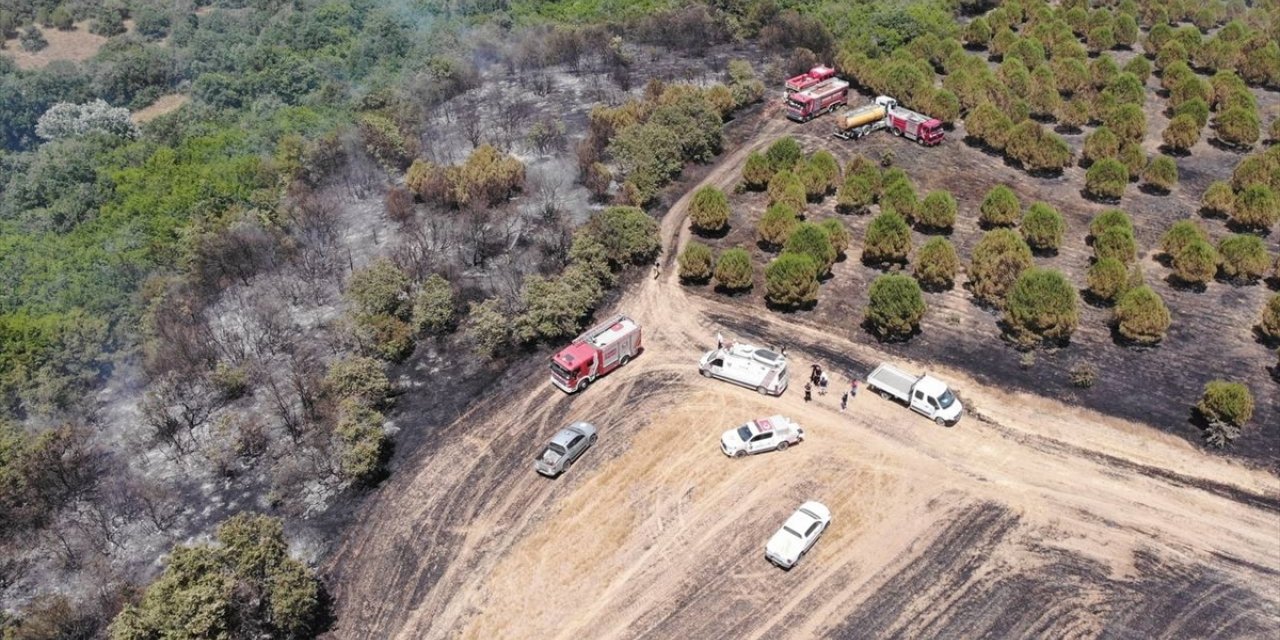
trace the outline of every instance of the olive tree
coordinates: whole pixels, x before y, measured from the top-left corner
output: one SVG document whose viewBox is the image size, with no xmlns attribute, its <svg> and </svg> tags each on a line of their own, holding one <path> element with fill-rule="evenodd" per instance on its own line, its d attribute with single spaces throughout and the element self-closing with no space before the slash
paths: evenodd
<svg viewBox="0 0 1280 640">
<path fill-rule="evenodd" d="M 868 293 L 869 301 L 865 313 L 865 325 L 880 339 L 901 339 L 909 336 L 916 331 L 927 309 L 919 284 L 909 276 L 898 274 L 886 274 L 878 276 L 872 283 Z"/>
<path fill-rule="evenodd" d="M 1119 296 L 1113 314 L 1113 321 L 1119 334 L 1128 340 L 1138 344 L 1151 345 L 1158 343 L 1163 339 L 1171 323 L 1171 314 L 1161 297 L 1148 286 L 1144 285 L 1127 290 Z"/>
</svg>

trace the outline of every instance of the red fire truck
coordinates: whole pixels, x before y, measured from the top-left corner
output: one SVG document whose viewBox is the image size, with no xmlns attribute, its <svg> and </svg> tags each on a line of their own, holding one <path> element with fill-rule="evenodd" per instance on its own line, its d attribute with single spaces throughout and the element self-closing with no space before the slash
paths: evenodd
<svg viewBox="0 0 1280 640">
<path fill-rule="evenodd" d="M 835 76 L 835 69 L 824 65 L 819 65 L 807 72 L 788 79 L 785 83 L 785 91 L 787 95 L 798 91 L 802 91 Z"/>
<path fill-rule="evenodd" d="M 793 121 L 806 122 L 821 114 L 831 112 L 847 103 L 849 83 L 837 78 L 829 78 L 807 89 L 789 94 L 785 100 L 787 108 L 787 117 Z"/>
<path fill-rule="evenodd" d="M 618 315 L 593 327 L 578 337 L 574 341 L 551 358 L 550 366 L 552 383 L 566 393 L 573 393 L 584 389 L 599 377 L 607 374 L 627 363 L 641 351 L 641 330 L 638 324 L 625 315 Z"/>
</svg>

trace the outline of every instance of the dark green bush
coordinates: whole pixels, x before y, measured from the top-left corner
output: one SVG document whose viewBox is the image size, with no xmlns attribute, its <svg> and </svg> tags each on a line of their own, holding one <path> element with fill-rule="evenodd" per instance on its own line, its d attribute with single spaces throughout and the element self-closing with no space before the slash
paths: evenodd
<svg viewBox="0 0 1280 640">
<path fill-rule="evenodd" d="M 753 269 L 749 253 L 744 248 L 731 248 L 721 253 L 714 272 L 714 277 L 717 284 L 726 289 L 732 291 L 744 290 L 752 287 L 753 281 Z"/>
<path fill-rule="evenodd" d="M 1105 158 L 1114 158 L 1118 155 L 1121 141 L 1110 129 L 1101 125 L 1086 137 L 1082 154 L 1085 159 L 1093 163 Z"/>
<path fill-rule="evenodd" d="M 973 250 L 971 265 L 968 274 L 973 292 L 978 299 L 990 304 L 999 304 L 1003 301 L 1005 294 L 1022 272 L 1033 265 L 1031 250 L 1020 235 L 1012 229 L 998 228 L 987 232 Z"/>
<path fill-rule="evenodd" d="M 744 185 L 751 190 L 761 190 L 767 187 L 775 172 L 771 163 L 764 155 L 758 152 L 752 152 L 747 158 L 742 175 Z"/>
<path fill-rule="evenodd" d="M 1043 202 L 1036 202 L 1031 205 L 1021 222 L 1021 232 L 1028 245 L 1033 249 L 1040 250 L 1058 250 L 1066 230 L 1066 224 L 1060 213 L 1052 206 Z"/>
<path fill-rule="evenodd" d="M 902 216 L 892 211 L 885 211 L 875 217 L 867 227 L 862 258 L 863 262 L 868 264 L 901 263 L 905 261 L 911 247 L 910 228 Z"/>
<path fill-rule="evenodd" d="M 789 307 L 808 305 L 816 301 L 818 290 L 818 266 L 809 255 L 795 253 L 783 253 L 765 268 L 766 298 L 770 303 L 780 306 Z"/>
<path fill-rule="evenodd" d="M 711 248 L 706 245 L 696 241 L 690 241 L 678 256 L 679 276 L 684 282 L 697 283 L 705 282 L 712 276 L 715 257 Z"/>
<path fill-rule="evenodd" d="M 832 246 L 835 250 L 838 256 L 844 255 L 850 243 L 850 233 L 847 228 L 841 220 L 837 218 L 828 218 L 818 223 L 826 233 Z"/>
<path fill-rule="evenodd" d="M 614 206 L 593 215 L 587 225 L 588 231 L 605 247 L 607 255 L 612 262 L 619 265 L 634 264 L 646 264 L 654 259 L 660 247 L 657 221 L 638 207 L 622 206 Z"/>
<path fill-rule="evenodd" d="M 724 229 L 728 223 L 730 212 L 729 203 L 724 193 L 719 189 L 713 186 L 704 186 L 695 192 L 689 209 L 689 213 L 692 225 L 695 230 L 706 232 L 718 232 Z"/>
<path fill-rule="evenodd" d="M 1178 169 L 1175 161 L 1169 156 L 1161 155 L 1152 159 L 1143 172 L 1142 177 L 1143 182 L 1153 188 L 1167 193 L 1178 181 Z"/>
<path fill-rule="evenodd" d="M 959 268 L 959 258 L 955 249 L 951 242 L 944 238 L 933 238 L 924 244 L 916 254 L 913 272 L 914 276 L 923 286 L 933 289 L 943 289 L 951 287 L 954 282 L 955 276 Z"/>
<path fill-rule="evenodd" d="M 1121 197 L 1129 181 L 1129 170 L 1117 160 L 1110 158 L 1103 158 L 1090 166 L 1086 173 L 1085 188 L 1086 192 L 1097 197 L 1115 200 Z"/>
<path fill-rule="evenodd" d="M 770 204 L 783 204 L 798 212 L 803 212 L 807 203 L 807 196 L 803 182 L 795 173 L 789 170 L 781 170 L 775 174 L 769 183 L 767 190 Z"/>
<path fill-rule="evenodd" d="M 926 311 L 926 307 L 919 284 L 911 277 L 899 274 L 886 274 L 877 277 L 872 283 L 869 289 L 869 302 L 865 314 L 865 320 L 868 327 L 873 333 L 882 339 L 895 339 L 909 336 L 916 331 Z"/>
<path fill-rule="evenodd" d="M 1187 245 L 1173 263 L 1175 278 L 1186 284 L 1193 285 L 1204 285 L 1211 281 L 1216 274 L 1219 260 L 1216 250 L 1207 241 L 1194 241 Z"/>
<path fill-rule="evenodd" d="M 1176 260 L 1187 246 L 1194 242 L 1199 241 L 1207 242 L 1209 237 L 1199 222 L 1193 219 L 1185 219 L 1174 223 L 1161 238 L 1161 250 L 1170 258 Z"/>
<path fill-rule="evenodd" d="M 950 231 L 953 227 L 956 219 L 957 209 L 957 204 L 954 198 L 947 190 L 936 190 L 929 193 L 919 205 L 917 217 L 921 225 L 932 230 Z"/>
<path fill-rule="evenodd" d="M 773 204 L 768 207 L 760 220 L 758 227 L 758 239 L 767 246 L 773 249 L 780 248 L 790 235 L 792 231 L 799 223 L 795 210 L 786 204 Z"/>
<path fill-rule="evenodd" d="M 1236 194 L 1231 216 L 1233 222 L 1242 227 L 1255 230 L 1264 231 L 1280 221 L 1280 201 L 1269 187 L 1265 185 L 1255 185 L 1246 188 Z"/>
<path fill-rule="evenodd" d="M 806 255 L 813 259 L 818 268 L 819 276 L 823 276 L 828 273 L 837 256 L 837 251 L 831 242 L 827 232 L 823 227 L 816 223 L 810 222 L 802 222 L 794 228 L 786 241 L 783 253 L 797 253 Z"/>
<path fill-rule="evenodd" d="M 1118 332 L 1125 338 L 1138 344 L 1151 345 L 1160 342 L 1164 337 L 1171 323 L 1171 315 L 1162 298 L 1149 287 L 1142 285 L 1128 290 L 1119 296 L 1114 311 L 1114 320 Z"/>
<path fill-rule="evenodd" d="M 881 210 L 896 212 L 909 221 L 915 219 L 918 204 L 915 189 L 909 180 L 894 180 L 885 182 L 880 200 Z"/>
<path fill-rule="evenodd" d="M 1248 234 L 1233 234 L 1220 240 L 1217 248 L 1220 260 L 1219 268 L 1222 275 L 1229 280 L 1240 282 L 1251 282 L 1263 277 L 1271 266 L 1271 260 L 1263 240 L 1256 235 Z"/>
<path fill-rule="evenodd" d="M 1044 340 L 1059 342 L 1068 340 L 1078 324 L 1079 318 L 1075 288 L 1060 272 L 1047 268 L 1031 267 L 1022 272 L 1009 291 L 1004 302 L 1004 320 L 1013 340 L 1027 347 Z"/>
<path fill-rule="evenodd" d="M 1131 230 L 1118 226 L 1107 229 L 1093 239 L 1093 246 L 1095 257 L 1101 259 L 1110 257 L 1115 258 L 1127 264 L 1132 262 L 1136 257 L 1137 251 L 1136 242 Z"/>
<path fill-rule="evenodd" d="M 1249 148 L 1260 136 L 1260 124 L 1255 111 L 1241 107 L 1234 107 L 1218 113 L 1214 120 L 1214 128 L 1219 140 L 1227 145 L 1240 148 Z"/>
<path fill-rule="evenodd" d="M 1128 269 L 1124 263 L 1114 258 L 1105 258 L 1094 262 L 1087 271 L 1087 284 L 1089 292 L 1098 299 L 1107 302 L 1113 302 L 1128 288 L 1129 278 Z"/>
<path fill-rule="evenodd" d="M 989 190 L 980 207 L 980 221 L 984 224 L 992 226 L 1012 226 L 1017 224 L 1021 215 L 1021 206 L 1016 195 L 1010 188 L 1004 185 L 997 185 Z"/>
<path fill-rule="evenodd" d="M 788 171 L 793 171 L 803 157 L 802 149 L 797 141 L 788 136 L 778 139 L 766 151 L 765 158 L 773 172 Z"/>
</svg>

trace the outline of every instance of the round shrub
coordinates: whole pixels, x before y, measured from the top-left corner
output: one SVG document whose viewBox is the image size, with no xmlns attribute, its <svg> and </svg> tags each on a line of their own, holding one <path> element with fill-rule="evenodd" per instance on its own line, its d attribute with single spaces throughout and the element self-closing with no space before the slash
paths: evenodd
<svg viewBox="0 0 1280 640">
<path fill-rule="evenodd" d="M 959 257 L 953 244 L 945 238 L 933 238 L 924 244 L 916 253 L 913 273 L 916 279 L 925 287 L 935 290 L 950 288 L 954 282 L 959 266 Z"/>
<path fill-rule="evenodd" d="M 1239 107 L 1235 107 L 1221 112 L 1214 118 L 1214 126 L 1218 139 L 1225 144 L 1233 147 L 1244 148 L 1251 147 L 1260 135 L 1260 123 L 1254 110 Z"/>
<path fill-rule="evenodd" d="M 795 253 L 783 253 L 765 268 L 766 298 L 772 304 L 785 307 L 791 307 L 811 304 L 816 301 L 818 290 L 818 266 L 809 255 Z"/>
<path fill-rule="evenodd" d="M 866 325 L 876 335 L 882 339 L 906 338 L 916 331 L 926 311 L 926 307 L 919 284 L 911 277 L 899 274 L 886 274 L 878 277 L 873 281 L 869 289 L 869 302 L 865 314 Z"/>
<path fill-rule="evenodd" d="M 585 228 L 603 245 L 610 260 L 616 264 L 645 264 L 653 260 L 660 248 L 657 221 L 638 207 L 628 206 L 613 206 L 593 215 Z"/>
<path fill-rule="evenodd" d="M 1117 301 L 1114 311 L 1114 321 L 1118 332 L 1127 340 L 1144 345 L 1152 345 L 1162 341 L 1171 323 L 1171 315 L 1162 298 L 1148 286 L 1142 285 L 1124 292 Z"/>
<path fill-rule="evenodd" d="M 900 263 L 905 262 L 911 247 L 910 229 L 904 218 L 896 212 L 890 210 L 877 215 L 867 227 L 862 257 L 863 262 L 869 264 Z"/>
<path fill-rule="evenodd" d="M 704 186 L 695 193 L 691 202 L 689 212 L 692 225 L 695 230 L 705 232 L 718 232 L 724 229 L 728 222 L 730 213 L 729 203 L 724 193 L 719 189 L 713 186 Z"/>
<path fill-rule="evenodd" d="M 789 171 L 793 170 L 803 157 L 803 150 L 797 141 L 790 137 L 783 137 L 772 143 L 765 153 L 765 158 L 773 172 Z"/>
<path fill-rule="evenodd" d="M 787 205 L 781 203 L 770 205 L 762 216 L 758 225 L 758 240 L 771 249 L 780 248 L 799 222 L 795 209 Z"/>
<path fill-rule="evenodd" d="M 1199 134 L 1199 129 L 1204 127 L 1208 123 L 1210 110 L 1207 102 L 1199 98 L 1194 98 L 1175 107 L 1173 113 L 1174 117 L 1188 116 L 1194 121 L 1197 126 L 1197 137 Z"/>
<path fill-rule="evenodd" d="M 1172 157 L 1161 155 L 1153 158 L 1142 173 L 1142 180 L 1150 187 L 1166 193 L 1178 183 L 1178 168 Z"/>
<path fill-rule="evenodd" d="M 1090 166 L 1086 173 L 1085 188 L 1086 192 L 1093 196 L 1106 199 L 1117 200 L 1122 196 L 1129 179 L 1129 170 L 1117 160 L 1110 158 L 1103 158 Z"/>
<path fill-rule="evenodd" d="M 803 222 L 795 227 L 786 241 L 784 253 L 797 253 L 807 255 L 813 259 L 818 268 L 819 276 L 826 275 L 829 271 L 837 256 L 837 251 L 832 245 L 826 231 L 818 223 L 808 222 Z"/>
<path fill-rule="evenodd" d="M 1026 120 L 1016 126 L 1009 135 L 1006 145 L 1006 151 L 1010 157 L 1022 164 L 1024 169 L 1033 173 L 1059 170 L 1071 164 L 1072 153 L 1068 144 L 1058 135 L 1048 131 L 1038 123 L 1031 120 Z"/>
<path fill-rule="evenodd" d="M 1220 270 L 1223 276 L 1229 280 L 1241 282 L 1253 282 L 1264 275 L 1272 264 L 1262 239 L 1252 234 L 1234 234 L 1221 239 L 1217 248 L 1220 260 Z"/>
<path fill-rule="evenodd" d="M 796 212 L 803 212 L 807 203 L 807 196 L 803 182 L 792 170 L 781 170 L 776 173 L 769 183 L 767 190 L 770 204 L 783 204 L 788 206 Z"/>
<path fill-rule="evenodd" d="M 1082 153 L 1083 157 L 1091 163 L 1095 163 L 1104 158 L 1114 158 L 1118 155 L 1121 141 L 1107 126 L 1100 126 L 1086 137 Z"/>
<path fill-rule="evenodd" d="M 1145 134 L 1146 124 L 1145 116 L 1140 106 L 1129 103 L 1124 103 L 1104 115 L 1104 123 L 1121 141 L 1132 142 L 1140 142 Z"/>
<path fill-rule="evenodd" d="M 1021 214 L 1021 206 L 1015 193 L 1008 187 L 1004 185 L 997 185 L 988 192 L 980 207 L 980 222 L 990 226 L 1011 226 L 1017 224 Z"/>
<path fill-rule="evenodd" d="M 864 173 L 849 173 L 845 178 L 837 194 L 837 210 L 843 213 L 863 213 L 877 198 L 878 187 L 873 178 Z"/>
<path fill-rule="evenodd" d="M 850 233 L 841 220 L 837 218 L 827 218 L 818 224 L 826 232 L 832 246 L 836 250 L 837 257 L 845 254 L 850 242 Z"/>
<path fill-rule="evenodd" d="M 1145 84 L 1152 72 L 1152 65 L 1145 57 L 1140 55 L 1132 57 L 1122 68 L 1122 70 L 1133 74 L 1141 82 Z"/>
<path fill-rule="evenodd" d="M 1204 229 L 1196 220 L 1186 219 L 1174 223 L 1161 238 L 1161 251 L 1172 259 L 1177 259 L 1189 244 L 1199 241 L 1208 242 L 1208 236 Z"/>
<path fill-rule="evenodd" d="M 1202 206 L 1208 212 L 1215 215 L 1228 216 L 1234 211 L 1235 194 L 1230 184 L 1224 181 L 1215 181 L 1209 185 L 1202 198 Z"/>
<path fill-rule="evenodd" d="M 1194 241 L 1185 247 L 1179 256 L 1174 259 L 1174 277 L 1185 284 L 1203 286 L 1212 280 L 1217 273 L 1218 257 L 1216 250 L 1207 241 Z"/>
<path fill-rule="evenodd" d="M 838 161 L 828 150 L 819 150 L 808 160 L 807 169 L 815 178 L 820 177 L 822 181 L 814 186 L 821 186 L 821 195 L 834 193 L 841 183 L 841 171 Z M 811 185 L 806 184 L 806 189 Z"/>
<path fill-rule="evenodd" d="M 969 113 L 964 119 L 964 123 L 967 133 L 994 150 L 1003 151 L 1009 133 L 1013 125 L 1008 115 L 989 102 L 983 102 L 973 109 Z"/>
<path fill-rule="evenodd" d="M 1253 154 L 1242 159 L 1236 166 L 1232 173 L 1231 185 L 1232 189 L 1239 191 L 1251 186 L 1260 185 L 1273 186 L 1273 183 L 1280 186 L 1280 148 L 1276 151 L 1265 154 Z"/>
<path fill-rule="evenodd" d="M 1043 202 L 1035 202 L 1028 210 L 1021 222 L 1021 232 L 1028 245 L 1034 250 L 1049 251 L 1058 250 L 1066 230 L 1066 224 L 1060 213 L 1053 207 Z"/>
<path fill-rule="evenodd" d="M 920 204 L 917 217 L 921 225 L 929 229 L 948 231 L 952 229 L 956 220 L 957 204 L 953 196 L 945 190 L 936 190 L 929 193 Z"/>
<path fill-rule="evenodd" d="M 440 335 L 453 328 L 456 315 L 456 301 L 452 285 L 443 277 L 434 273 L 422 282 L 414 299 L 412 310 L 412 323 L 416 332 L 431 335 Z"/>
<path fill-rule="evenodd" d="M 1231 218 L 1238 225 L 1245 228 L 1266 231 L 1280 219 L 1280 202 L 1270 188 L 1265 185 L 1255 185 L 1246 188 L 1238 193 L 1235 198 Z"/>
<path fill-rule="evenodd" d="M 1206 384 L 1201 400 L 1196 407 L 1206 420 L 1222 422 L 1239 427 L 1247 423 L 1252 417 L 1254 406 L 1252 394 L 1244 384 L 1220 380 L 1215 380 Z"/>
<path fill-rule="evenodd" d="M 690 241 L 678 257 L 679 277 L 686 282 L 705 282 L 711 277 L 715 259 L 711 248 L 706 245 L 696 241 Z"/>
<path fill-rule="evenodd" d="M 1095 237 L 1101 234 L 1108 229 L 1120 227 L 1132 232 L 1133 226 L 1131 218 L 1123 211 L 1119 209 L 1108 209 L 1097 215 L 1091 220 L 1089 230 L 1090 235 Z"/>
<path fill-rule="evenodd" d="M 775 172 L 768 159 L 758 152 L 752 152 L 747 158 L 742 175 L 744 185 L 751 190 L 762 190 L 768 185 Z"/>
<path fill-rule="evenodd" d="M 1269 129 L 1269 137 L 1272 142 L 1280 142 L 1280 117 L 1272 119 Z"/>
<path fill-rule="evenodd" d="M 1129 229 L 1117 226 L 1105 230 L 1093 239 L 1093 246 L 1095 257 L 1099 259 L 1111 257 L 1119 260 L 1127 264 L 1133 261 L 1136 257 L 1137 246 L 1133 234 Z"/>
<path fill-rule="evenodd" d="M 1265 338 L 1272 340 L 1280 340 L 1280 294 L 1275 294 L 1269 300 L 1263 311 L 1261 320 L 1259 324 L 1259 329 Z"/>
<path fill-rule="evenodd" d="M 1023 271 L 1031 267 L 1033 263 L 1030 249 L 1018 233 L 1005 227 L 988 231 L 973 249 L 971 265 L 968 273 L 973 292 L 978 299 L 990 304 L 999 304 L 1008 290 Z"/>
<path fill-rule="evenodd" d="M 1096 261 L 1087 271 L 1087 286 L 1090 293 L 1099 300 L 1106 302 L 1114 302 L 1117 298 L 1127 287 L 1129 276 L 1126 264 L 1114 258 L 1106 258 Z"/>
<path fill-rule="evenodd" d="M 753 270 L 750 255 L 745 249 L 736 247 L 723 251 L 717 260 L 714 272 L 715 281 L 719 286 L 732 291 L 750 289 L 753 283 Z"/>
<path fill-rule="evenodd" d="M 894 180 L 885 182 L 880 200 L 881 211 L 894 211 L 907 220 L 913 220 L 916 214 L 917 198 L 914 188 L 909 180 Z"/>
<path fill-rule="evenodd" d="M 1009 291 L 1004 303 L 1004 320 L 1011 333 L 1011 337 L 1020 344 L 1029 345 L 1044 340 L 1059 342 L 1068 340 L 1078 324 L 1077 298 L 1075 288 L 1060 272 L 1049 268 L 1032 267 L 1023 271 Z"/>
</svg>

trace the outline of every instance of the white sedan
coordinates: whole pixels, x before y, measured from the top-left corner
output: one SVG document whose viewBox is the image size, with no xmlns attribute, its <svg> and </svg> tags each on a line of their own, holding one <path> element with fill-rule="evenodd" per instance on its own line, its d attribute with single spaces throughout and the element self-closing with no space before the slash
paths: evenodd
<svg viewBox="0 0 1280 640">
<path fill-rule="evenodd" d="M 766 546 L 766 558 L 774 564 L 784 569 L 791 569 L 805 553 L 807 553 L 831 522 L 831 514 L 827 507 L 815 501 L 808 501 L 801 505 L 798 510 L 789 517 L 780 530 L 771 537 Z"/>
<path fill-rule="evenodd" d="M 738 457 L 770 450 L 784 450 L 790 445 L 796 444 L 804 439 L 804 430 L 796 423 L 781 415 L 777 415 L 769 417 L 757 419 L 725 432 L 722 436 L 721 443 L 722 452 L 729 457 Z"/>
</svg>

